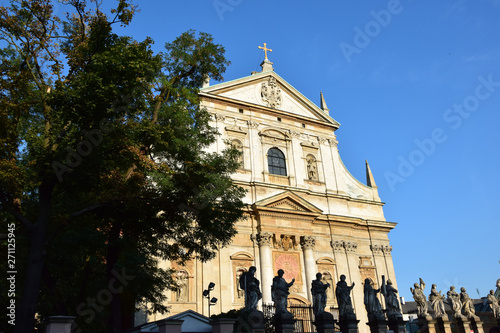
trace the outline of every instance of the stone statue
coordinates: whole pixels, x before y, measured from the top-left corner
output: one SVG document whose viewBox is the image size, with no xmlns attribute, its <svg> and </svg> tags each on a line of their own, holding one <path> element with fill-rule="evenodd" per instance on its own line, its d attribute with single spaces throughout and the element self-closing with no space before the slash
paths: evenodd
<svg viewBox="0 0 500 333">
<path fill-rule="evenodd" d="M 326 289 L 330 287 L 329 283 L 325 284 L 321 281 L 322 279 L 322 274 L 317 272 L 316 276 L 316 280 L 313 280 L 311 286 L 311 292 L 313 299 L 313 312 L 315 316 L 323 312 L 326 305 L 327 300 Z"/>
<path fill-rule="evenodd" d="M 494 290 L 490 290 L 490 292 L 487 296 L 487 301 L 493 311 L 494 317 L 498 319 L 500 319 L 500 305 L 499 301 L 495 296 Z"/>
<path fill-rule="evenodd" d="M 318 180 L 317 169 L 316 164 L 316 160 L 313 155 L 308 155 L 306 159 L 307 163 L 307 167 L 308 179 L 311 180 Z"/>
<path fill-rule="evenodd" d="M 340 281 L 337 283 L 336 294 L 339 310 L 339 318 L 341 319 L 347 317 L 354 317 L 354 312 L 350 295 L 350 293 L 353 288 L 355 284 L 354 285 L 354 281 L 350 287 L 345 281 L 346 279 L 345 275 L 342 274 L 340 277 Z"/>
<path fill-rule="evenodd" d="M 466 317 L 470 319 L 471 318 L 475 318 L 475 310 L 474 306 L 473 301 L 466 292 L 466 289 L 463 287 L 461 287 L 460 299 L 462 303 L 462 314 Z"/>
<path fill-rule="evenodd" d="M 277 273 L 279 274 L 273 278 L 273 283 L 271 288 L 272 298 L 274 302 L 276 310 L 276 314 L 291 314 L 287 309 L 287 298 L 289 294 L 289 289 L 295 281 L 294 279 L 288 284 L 283 277 L 284 273 L 283 269 L 279 269 Z"/>
<path fill-rule="evenodd" d="M 367 277 L 364 282 L 364 302 L 366 310 L 367 311 L 369 320 L 370 320 L 374 317 L 383 317 L 381 305 L 377 295 L 380 291 L 380 289 L 374 289 L 372 286 L 372 281 Z"/>
<path fill-rule="evenodd" d="M 176 300 L 178 302 L 186 302 L 188 301 L 189 289 L 189 285 L 188 276 L 187 272 L 186 272 L 182 270 L 177 272 L 177 278 L 176 283 L 177 281 Z"/>
<path fill-rule="evenodd" d="M 436 284 L 432 284 L 431 292 L 429 296 L 429 301 L 431 302 L 431 306 L 434 312 L 434 315 L 436 318 L 445 316 L 446 312 L 445 313 L 444 300 L 445 299 L 444 295 L 441 295 L 441 291 L 438 292 L 436 288 Z"/>
<path fill-rule="evenodd" d="M 386 311 L 388 317 L 395 316 L 399 317 L 402 316 L 398 298 L 398 290 L 392 286 L 392 282 L 389 278 L 385 284 L 385 277 L 386 276 L 382 275 L 382 282 L 381 293 L 385 296 Z"/>
<path fill-rule="evenodd" d="M 455 291 L 455 287 L 451 286 L 449 291 L 447 293 L 447 299 L 453 311 L 455 317 L 459 317 L 461 316 L 461 312 L 462 304 L 460 300 L 460 295 Z"/>
<path fill-rule="evenodd" d="M 414 299 L 417 304 L 417 313 L 419 317 L 424 317 L 428 316 L 428 306 L 426 297 L 423 291 L 425 288 L 425 284 L 421 278 L 419 278 L 419 280 L 420 284 L 416 283 L 414 285 L 414 289 L 410 287 L 410 291 L 412 292 L 413 296 Z"/>
<path fill-rule="evenodd" d="M 256 310 L 258 301 L 262 298 L 262 294 L 261 294 L 259 285 L 260 283 L 258 279 L 254 277 L 256 270 L 256 266 L 251 266 L 248 271 L 243 273 L 240 277 L 239 282 L 240 287 L 245 293 L 245 310 Z"/>
<path fill-rule="evenodd" d="M 495 292 L 494 295 L 497 299 L 500 299 L 500 279 L 498 279 L 496 283 L 496 287 L 497 287 Z"/>
</svg>

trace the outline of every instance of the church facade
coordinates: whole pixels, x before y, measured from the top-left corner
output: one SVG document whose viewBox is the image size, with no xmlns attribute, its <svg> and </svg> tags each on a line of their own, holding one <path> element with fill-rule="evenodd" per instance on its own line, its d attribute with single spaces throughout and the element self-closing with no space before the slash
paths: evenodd
<svg viewBox="0 0 500 333">
<path fill-rule="evenodd" d="M 366 313 L 363 302 L 363 283 L 366 278 L 372 279 L 375 288 L 380 288 L 382 274 L 397 286 L 388 234 L 397 224 L 385 220 L 377 188 L 368 164 L 366 166 L 367 182 L 363 184 L 352 176 L 343 164 L 339 154 L 335 132 L 341 125 L 331 117 L 321 94 L 319 108 L 277 74 L 266 55 L 261 72 L 254 72 L 249 76 L 211 86 L 207 83 L 200 91 L 201 104 L 213 115 L 212 124 L 221 135 L 210 149 L 216 152 L 224 150 L 229 143 L 241 151 L 241 165 L 233 177 L 235 183 L 247 190 L 245 217 L 235 225 L 238 232 L 228 247 L 220 249 L 216 258 L 210 262 L 202 263 L 194 260 L 182 267 L 173 262 L 165 265 L 175 268 L 179 291 L 169 293 L 170 315 L 191 309 L 206 316 L 244 307 L 244 295 L 238 283 L 240 275 L 252 266 L 257 268 L 256 277 L 261 281 L 262 303 L 271 304 L 271 283 L 278 270 L 283 268 L 286 281 L 296 280 L 290 289 L 289 304 L 312 304 L 311 283 L 318 272 L 323 273 L 323 282 L 332 285 L 327 290 L 328 306 L 336 307 L 335 286 L 343 273 L 348 284 L 355 283 L 352 299 L 361 332 L 368 332 Z M 203 293 L 212 281 L 215 285 L 209 295 L 218 299 L 212 307 Z"/>
</svg>

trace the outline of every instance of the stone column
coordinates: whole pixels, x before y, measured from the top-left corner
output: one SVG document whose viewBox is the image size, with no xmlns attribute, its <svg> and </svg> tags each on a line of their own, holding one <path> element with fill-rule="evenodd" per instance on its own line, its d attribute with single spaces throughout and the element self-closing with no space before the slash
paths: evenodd
<svg viewBox="0 0 500 333">
<path fill-rule="evenodd" d="M 315 239 L 311 236 L 305 236 L 301 241 L 301 247 L 302 245 L 305 267 L 306 287 L 308 298 L 312 303 L 311 286 L 312 282 L 315 278 L 316 268 L 313 251 L 315 244 Z"/>
<path fill-rule="evenodd" d="M 272 236 L 274 235 L 268 232 L 264 232 L 257 235 L 257 240 L 259 245 L 260 259 L 260 266 L 262 279 L 261 283 L 262 301 L 264 303 L 270 304 L 272 301 L 271 292 L 271 288 L 273 276 L 272 253 L 271 249 L 272 247 Z"/>
<path fill-rule="evenodd" d="M 71 333 L 72 331 L 72 325 L 76 317 L 72 316 L 51 316 L 46 319 L 46 333 Z"/>
</svg>

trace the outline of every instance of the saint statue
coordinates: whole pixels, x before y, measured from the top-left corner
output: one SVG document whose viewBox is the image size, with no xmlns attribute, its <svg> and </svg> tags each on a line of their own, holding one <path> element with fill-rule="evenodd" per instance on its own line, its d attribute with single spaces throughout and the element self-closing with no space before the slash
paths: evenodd
<svg viewBox="0 0 500 333">
<path fill-rule="evenodd" d="M 245 295 L 245 310 L 256 310 L 258 301 L 262 298 L 262 296 L 259 285 L 260 284 L 259 279 L 255 278 L 256 266 L 251 266 L 248 271 L 243 273 L 240 277 L 239 281 L 240 287 L 244 291 Z"/>
<path fill-rule="evenodd" d="M 389 278 L 385 284 L 385 277 L 386 276 L 382 275 L 382 282 L 381 293 L 385 296 L 386 311 L 388 317 L 394 316 L 398 317 L 402 316 L 401 312 L 397 293 L 399 293 L 397 289 L 393 287 L 392 282 Z"/>
<path fill-rule="evenodd" d="M 456 317 L 460 317 L 461 316 L 461 312 L 462 304 L 460 300 L 460 295 L 455 291 L 455 287 L 451 286 L 449 291 L 447 293 L 447 299 L 454 313 L 455 318 Z"/>
<path fill-rule="evenodd" d="M 322 281 L 322 274 L 317 272 L 316 276 L 316 280 L 312 280 L 311 292 L 313 299 L 313 312 L 315 316 L 323 312 L 326 305 L 327 300 L 326 289 L 330 287 L 329 283 L 324 284 Z"/>
<path fill-rule="evenodd" d="M 287 309 L 287 300 L 289 293 L 289 289 L 295 281 L 295 278 L 288 284 L 283 277 L 284 273 L 283 269 L 279 269 L 277 273 L 278 275 L 273 278 L 273 282 L 271 288 L 272 298 L 274 302 L 276 310 L 276 314 L 288 314 L 292 315 Z"/>
<path fill-rule="evenodd" d="M 372 285 L 372 281 L 367 277 L 364 282 L 364 302 L 366 310 L 367 311 L 369 320 L 375 317 L 383 317 L 383 314 L 380 302 L 376 294 L 380 292 L 380 289 L 374 289 Z"/>
<path fill-rule="evenodd" d="M 435 318 L 442 317 L 446 315 L 444 304 L 444 300 L 445 296 L 441 295 L 441 291 L 437 292 L 436 284 L 432 284 L 431 292 L 429 296 L 429 301 L 431 302 L 431 306 L 434 312 L 434 314 Z"/>
<path fill-rule="evenodd" d="M 410 287 L 410 291 L 412 292 L 413 296 L 414 299 L 417 304 L 417 313 L 419 317 L 426 317 L 428 314 L 428 306 L 426 297 L 423 291 L 425 288 L 425 284 L 421 278 L 419 278 L 419 280 L 420 284 L 415 283 L 414 285 L 414 289 Z"/>
<path fill-rule="evenodd" d="M 494 290 L 490 290 L 490 292 L 487 296 L 487 301 L 491 308 L 493 312 L 495 318 L 500 319 L 500 305 L 499 301 L 495 296 Z"/>
<path fill-rule="evenodd" d="M 339 316 L 340 320 L 354 317 L 354 312 L 350 295 L 350 293 L 353 288 L 355 284 L 354 285 L 354 281 L 350 287 L 345 281 L 346 279 L 345 275 L 342 274 L 340 277 L 340 281 L 337 283 L 336 294 L 339 310 Z"/>
<path fill-rule="evenodd" d="M 497 287 L 495 292 L 494 295 L 497 299 L 500 299 L 500 279 L 498 279 L 496 283 L 496 287 Z"/>
<path fill-rule="evenodd" d="M 475 314 L 475 310 L 474 306 L 473 301 L 466 292 L 466 289 L 463 287 L 461 287 L 460 299 L 462 303 L 462 314 L 466 317 L 470 319 L 476 317 Z"/>
</svg>

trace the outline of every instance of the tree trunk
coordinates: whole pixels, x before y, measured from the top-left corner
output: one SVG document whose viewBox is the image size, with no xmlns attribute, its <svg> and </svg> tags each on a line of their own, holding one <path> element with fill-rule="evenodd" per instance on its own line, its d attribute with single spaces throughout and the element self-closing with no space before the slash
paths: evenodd
<svg viewBox="0 0 500 333">
<path fill-rule="evenodd" d="M 112 279 L 116 279 L 112 272 L 115 270 L 115 266 L 118 261 L 119 251 L 120 251 L 119 246 L 121 227 L 121 223 L 114 221 L 110 232 L 108 244 L 107 262 L 107 277 L 109 282 Z M 108 333 L 121 333 L 121 297 L 120 293 L 114 293 L 112 297 L 110 305 L 110 314 L 108 324 Z"/>
<path fill-rule="evenodd" d="M 32 333 L 34 329 L 34 319 L 36 311 L 45 258 L 45 247 L 47 226 L 50 218 L 50 204 L 53 186 L 43 181 L 39 189 L 40 197 L 40 203 L 37 223 L 33 225 L 29 235 L 30 241 L 30 248 L 27 266 L 26 279 L 23 294 L 16 318 L 15 324 L 15 333 Z"/>
</svg>

